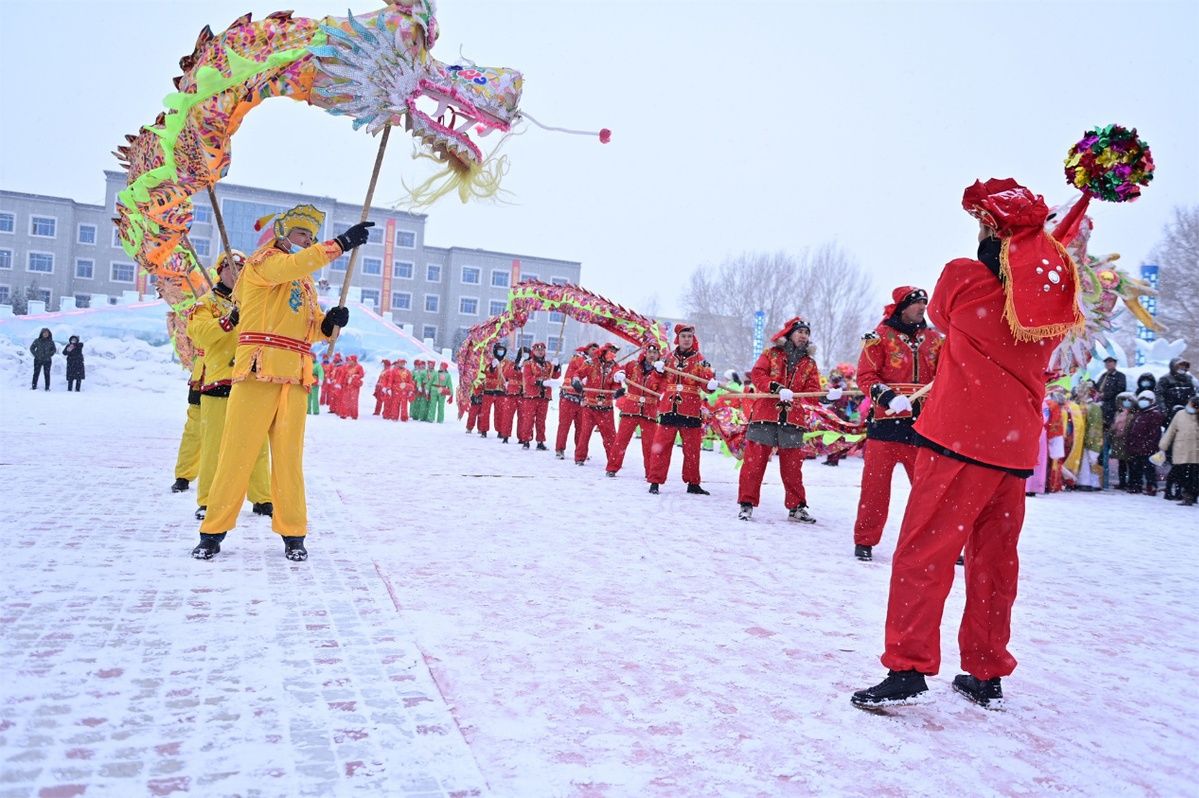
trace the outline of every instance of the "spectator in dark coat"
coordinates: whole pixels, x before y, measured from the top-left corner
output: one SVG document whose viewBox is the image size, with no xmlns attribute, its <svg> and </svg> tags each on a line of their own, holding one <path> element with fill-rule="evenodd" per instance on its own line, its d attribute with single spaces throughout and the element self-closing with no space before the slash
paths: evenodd
<svg viewBox="0 0 1199 798">
<path fill-rule="evenodd" d="M 1169 366 L 1169 373 L 1157 381 L 1156 392 L 1158 402 L 1167 414 L 1167 423 L 1172 419 L 1175 412 L 1187 405 L 1190 399 L 1196 395 L 1197 391 L 1194 379 L 1189 372 L 1190 364 L 1185 358 L 1177 357 L 1171 360 Z"/>
<path fill-rule="evenodd" d="M 83 345 L 78 336 L 72 335 L 63 350 L 63 354 L 67 358 L 66 377 L 69 392 L 73 389 L 78 393 L 81 389 L 81 382 L 85 377 L 85 368 L 83 350 Z"/>
<path fill-rule="evenodd" d="M 1156 468 L 1148 459 L 1158 451 L 1165 416 L 1157 404 L 1156 396 L 1151 389 L 1145 389 L 1137 395 L 1136 410 L 1129 420 L 1125 432 L 1125 448 L 1129 458 L 1129 493 L 1145 493 L 1150 496 L 1156 495 L 1157 483 Z"/>
<path fill-rule="evenodd" d="M 1102 404 L 1104 425 L 1105 429 L 1110 428 L 1119 407 L 1117 396 L 1127 390 L 1127 380 L 1125 375 L 1116 369 L 1117 363 L 1115 357 L 1109 357 L 1104 360 L 1105 370 L 1096 381 L 1095 388 Z"/>
<path fill-rule="evenodd" d="M 40 372 L 44 369 L 44 382 L 45 390 L 49 392 L 51 359 L 59 352 L 51 332 L 48 328 L 42 328 L 38 336 L 29 348 L 34 360 L 34 371 L 31 388 L 35 391 Z"/>
</svg>

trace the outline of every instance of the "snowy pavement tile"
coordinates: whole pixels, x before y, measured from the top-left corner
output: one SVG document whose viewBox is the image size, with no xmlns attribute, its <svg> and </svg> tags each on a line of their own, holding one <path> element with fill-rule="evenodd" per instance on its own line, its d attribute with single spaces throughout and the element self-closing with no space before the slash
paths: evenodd
<svg viewBox="0 0 1199 798">
<path fill-rule="evenodd" d="M 184 407 L 179 381 L 152 376 L 144 385 L 73 395 L 0 387 L 0 485 L 4 490 L 0 726 L 0 795 L 384 795 L 423 796 L 1132 795 L 1185 795 L 1199 760 L 1199 723 L 1191 705 L 1198 660 L 1195 511 L 1145 496 L 1068 494 L 1029 499 L 1011 647 L 1021 666 L 1005 682 L 1006 712 L 986 712 L 963 701 L 948 688 L 957 664 L 956 626 L 964 602 L 959 578 L 945 610 L 943 673 L 930 680 L 931 703 L 877 716 L 852 709 L 848 693 L 877 681 L 891 552 L 908 487 L 897 474 L 890 523 L 872 564 L 851 557 L 860 460 L 804 468 L 815 526 L 787 523 L 774 467 L 752 522 L 736 520 L 736 469 L 717 453 L 702 457 L 708 497 L 685 495 L 676 463 L 660 497 L 646 494 L 635 445 L 618 479 L 607 479 L 596 459 L 583 468 L 445 426 L 323 416 L 310 419 L 305 460 L 311 516 L 310 562 L 288 564 L 267 520 L 246 513 L 213 563 L 192 562 L 194 493 L 167 493 Z"/>
</svg>

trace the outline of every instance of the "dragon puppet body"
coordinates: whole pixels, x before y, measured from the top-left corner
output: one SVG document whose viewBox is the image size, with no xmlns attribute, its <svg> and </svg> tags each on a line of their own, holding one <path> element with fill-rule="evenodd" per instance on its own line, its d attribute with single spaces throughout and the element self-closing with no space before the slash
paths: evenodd
<svg viewBox="0 0 1199 798">
<path fill-rule="evenodd" d="M 354 127 L 376 134 L 388 126 L 403 126 L 416 140 L 417 154 L 441 163 L 444 171 L 413 191 L 413 204 L 427 204 L 456 189 L 461 199 L 494 194 L 505 166 L 502 158 L 486 157 L 473 137 L 508 131 L 517 118 L 523 78 L 517 70 L 445 64 L 430 55 L 438 33 L 432 0 L 388 0 L 385 8 L 359 17 L 312 19 L 293 18 L 290 12 L 276 12 L 255 23 L 247 13 L 218 35 L 202 29 L 192 53 L 179 61 L 184 73 L 173 80 L 178 91 L 164 99 L 167 110 L 115 152 L 128 174 L 127 186 L 119 195 L 116 224 L 124 250 L 154 277 L 159 292 L 173 308 L 172 335 L 185 363 L 191 358 L 179 339 L 180 316 L 204 289 L 190 271 L 198 265 L 185 238 L 192 221 L 192 197 L 209 189 L 228 173 L 231 141 L 246 114 L 265 99 L 278 96 L 303 101 L 337 115 L 351 116 Z"/>
<path fill-rule="evenodd" d="M 663 353 L 669 350 L 665 329 L 657 322 L 576 285 L 551 284 L 527 279 L 510 289 L 506 310 L 472 327 L 456 353 L 459 375 L 457 394 L 460 407 L 468 407 L 470 395 L 485 379 L 484 365 L 489 359 L 494 344 L 507 338 L 517 329 L 523 327 L 532 313 L 541 310 L 561 313 L 581 323 L 598 327 L 640 348 L 654 342 Z M 825 406 L 806 406 L 808 431 L 805 435 L 805 447 L 812 456 L 852 451 L 861 446 L 865 436 L 864 425 L 843 420 Z M 739 460 L 744 447 L 748 416 L 744 406 L 753 400 L 740 400 L 737 391 L 722 389 L 712 396 L 712 403 L 704 405 L 704 424 L 706 432 L 722 439 L 729 453 Z"/>
<path fill-rule="evenodd" d="M 1050 362 L 1050 370 L 1064 374 L 1071 374 L 1086 367 L 1095 353 L 1110 351 L 1114 317 L 1119 313 L 1118 304 L 1121 300 L 1138 322 L 1157 333 L 1164 330 L 1138 301 L 1140 296 L 1155 296 L 1156 290 L 1114 265 L 1120 255 L 1113 253 L 1100 259 L 1088 253 L 1089 240 L 1093 229 L 1092 219 L 1083 213 L 1079 218 L 1076 228 L 1063 244 L 1077 266 L 1080 280 L 1079 300 L 1086 321 L 1082 328 L 1067 335 L 1055 351 Z M 1046 223 L 1048 233 L 1058 220 L 1066 217 L 1075 203 L 1081 201 L 1081 197 L 1071 202 L 1052 208 Z"/>
</svg>

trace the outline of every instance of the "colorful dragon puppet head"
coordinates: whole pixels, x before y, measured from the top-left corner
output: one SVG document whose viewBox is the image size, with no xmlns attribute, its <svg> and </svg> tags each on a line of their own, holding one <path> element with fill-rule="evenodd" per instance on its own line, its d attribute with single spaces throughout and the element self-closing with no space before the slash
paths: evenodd
<svg viewBox="0 0 1199 798">
<path fill-rule="evenodd" d="M 414 192 L 413 204 L 427 204 L 456 187 L 464 201 L 472 190 L 484 195 L 494 193 L 500 173 L 484 170 L 487 160 L 473 137 L 483 138 L 497 130 L 507 132 L 516 118 L 524 78 L 514 69 L 445 64 L 429 53 L 439 36 L 432 0 L 389 0 L 388 8 L 360 18 L 326 19 L 318 25 L 327 42 L 307 47 L 317 61 L 309 102 L 334 114 L 352 116 L 354 129 L 365 126 L 373 135 L 387 125 L 403 125 L 426 150 L 426 155 L 445 165 L 447 181 L 435 189 L 436 177 Z"/>
</svg>

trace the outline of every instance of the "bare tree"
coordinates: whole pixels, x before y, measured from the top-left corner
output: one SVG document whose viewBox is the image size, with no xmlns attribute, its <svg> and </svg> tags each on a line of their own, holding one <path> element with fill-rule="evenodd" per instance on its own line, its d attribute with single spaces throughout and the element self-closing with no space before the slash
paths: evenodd
<svg viewBox="0 0 1199 798">
<path fill-rule="evenodd" d="M 1159 295 L 1157 305 L 1157 319 L 1168 328 L 1166 335 L 1169 339 L 1186 338 L 1191 347 L 1199 346 L 1199 207 L 1176 207 L 1173 221 L 1164 228 L 1163 237 L 1153 252 L 1159 265 Z"/>
<path fill-rule="evenodd" d="M 830 243 L 796 256 L 785 253 L 743 253 L 716 265 L 701 266 L 693 272 L 681 302 L 691 320 L 698 328 L 705 353 L 718 370 L 729 367 L 743 369 L 751 365 L 759 353 L 753 350 L 753 315 L 758 309 L 765 312 L 768 335 L 792 316 L 801 315 L 812 324 L 812 339 L 817 345 L 817 361 L 826 369 L 841 360 L 856 360 L 858 341 L 869 322 L 871 280 L 847 253 Z"/>
</svg>

